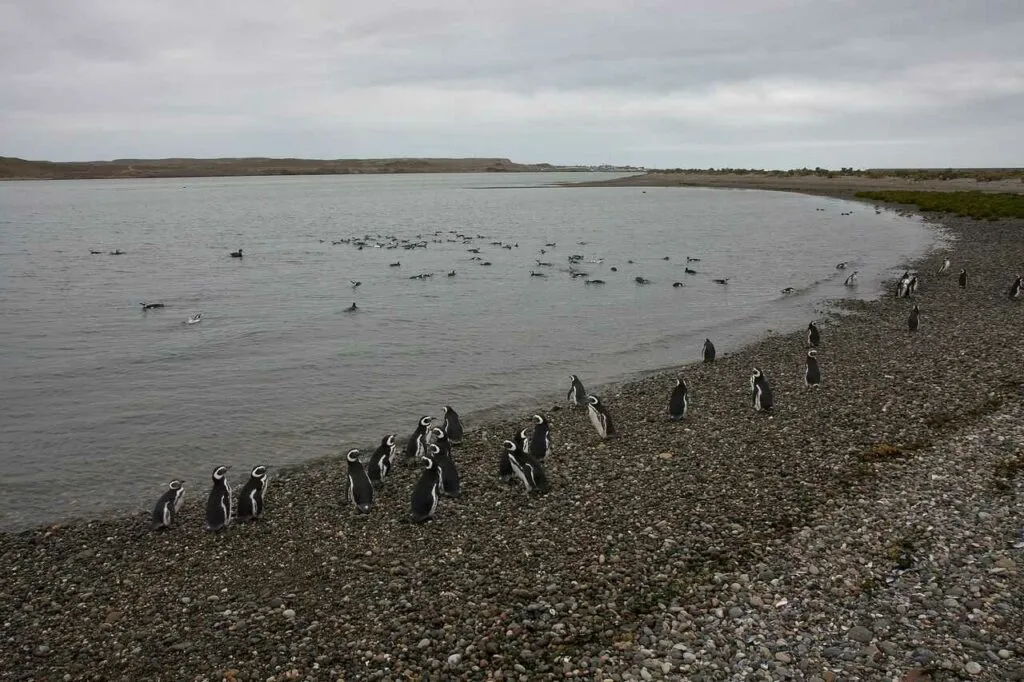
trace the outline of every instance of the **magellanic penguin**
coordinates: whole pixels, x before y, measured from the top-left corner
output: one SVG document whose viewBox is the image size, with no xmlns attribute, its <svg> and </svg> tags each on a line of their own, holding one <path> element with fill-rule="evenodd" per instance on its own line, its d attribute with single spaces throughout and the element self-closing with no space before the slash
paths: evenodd
<svg viewBox="0 0 1024 682">
<path fill-rule="evenodd" d="M 527 453 L 518 452 L 514 444 L 509 441 L 504 442 L 509 463 L 515 475 L 523 484 L 526 494 L 536 491 L 543 494 L 549 491 L 546 475 L 540 462 L 534 457 Z"/>
<path fill-rule="evenodd" d="M 424 454 L 426 442 L 425 440 L 426 432 L 432 421 L 432 417 L 428 416 L 423 416 L 419 421 L 416 429 L 413 434 L 409 437 L 405 450 L 406 461 L 415 463 Z"/>
<path fill-rule="evenodd" d="M 966 269 L 961 269 L 958 278 L 958 283 L 961 288 L 966 288 L 967 284 L 968 277 Z"/>
<path fill-rule="evenodd" d="M 396 438 L 394 434 L 388 434 L 382 438 L 381 443 L 371 456 L 367 468 L 367 473 L 372 483 L 376 485 L 383 485 L 394 464 L 394 459 L 397 449 L 396 442 Z"/>
<path fill-rule="evenodd" d="M 909 296 L 909 287 L 911 279 L 908 271 L 905 271 L 898 281 L 896 291 L 896 297 L 904 298 Z"/>
<path fill-rule="evenodd" d="M 817 351 L 812 349 L 807 351 L 806 359 L 805 380 L 805 385 L 810 386 L 815 386 L 820 385 L 822 379 L 819 365 L 816 357 Z"/>
<path fill-rule="evenodd" d="M 819 346 L 821 339 L 819 330 L 814 321 L 813 321 L 808 324 L 807 339 L 807 345 L 813 347 Z"/>
<path fill-rule="evenodd" d="M 1017 299 L 1022 297 L 1022 287 L 1024 287 L 1024 280 L 1022 280 L 1022 276 L 1018 275 L 1009 289 L 1007 293 L 1010 299 Z"/>
<path fill-rule="evenodd" d="M 671 420 L 679 420 L 685 418 L 688 408 L 687 386 L 682 376 L 679 376 L 676 380 L 676 384 L 670 396 L 669 403 L 669 415 Z"/>
<path fill-rule="evenodd" d="M 937 272 L 938 275 L 942 275 L 948 272 L 950 268 L 951 263 L 949 258 L 945 258 L 942 264 L 939 268 Z"/>
<path fill-rule="evenodd" d="M 359 513 L 366 514 L 370 512 L 373 502 L 374 490 L 370 479 L 359 459 L 360 453 L 358 449 L 352 449 L 346 454 L 347 470 L 347 494 L 348 502 L 354 505 Z"/>
<path fill-rule="evenodd" d="M 704 363 L 714 363 L 716 356 L 716 350 L 714 344 L 706 337 L 702 350 L 702 359 Z"/>
<path fill-rule="evenodd" d="M 543 460 L 551 453 L 550 432 L 550 424 L 546 417 L 539 414 L 533 415 L 534 426 L 531 438 L 530 437 L 529 453 L 538 460 Z"/>
<path fill-rule="evenodd" d="M 849 287 L 853 287 L 856 285 L 856 281 L 858 273 L 858 271 L 854 271 L 844 280 L 844 286 Z"/>
<path fill-rule="evenodd" d="M 253 521 L 261 519 L 265 510 L 265 496 L 269 481 L 268 472 L 268 467 L 264 465 L 257 465 L 251 471 L 250 477 L 239 493 L 238 508 L 236 516 L 238 521 Z"/>
<path fill-rule="evenodd" d="M 763 372 L 759 368 L 754 368 L 750 381 L 752 396 L 752 402 L 753 406 L 756 411 L 770 411 L 773 406 L 773 396 L 771 388 Z"/>
<path fill-rule="evenodd" d="M 597 395 L 588 395 L 588 414 L 591 422 L 601 438 L 605 439 L 616 434 L 613 420 Z"/>
<path fill-rule="evenodd" d="M 920 282 L 918 277 L 915 273 L 910 279 L 907 288 L 907 296 L 914 295 L 919 287 Z"/>
<path fill-rule="evenodd" d="M 450 445 L 446 448 L 442 448 L 437 443 L 433 443 L 428 446 L 428 456 L 436 464 L 441 491 L 448 497 L 458 497 L 461 491 L 458 470 L 450 454 Z"/>
<path fill-rule="evenodd" d="M 443 415 L 441 427 L 444 431 L 452 444 L 456 444 L 460 443 L 463 437 L 463 426 L 459 416 L 451 406 L 446 405 L 443 409 Z"/>
<path fill-rule="evenodd" d="M 910 332 L 914 332 L 918 330 L 920 321 L 919 316 L 919 308 L 917 304 L 915 304 L 912 309 L 909 316 L 908 321 L 908 328 Z"/>
<path fill-rule="evenodd" d="M 574 375 L 570 375 L 571 383 L 567 398 L 569 403 L 576 408 L 587 404 L 587 394 L 583 385 L 578 376 Z"/>
<path fill-rule="evenodd" d="M 433 520 L 438 503 L 440 480 L 437 465 L 428 453 L 417 460 L 424 465 L 424 469 L 414 488 L 411 500 L 412 522 L 417 523 L 422 523 Z"/>
<path fill-rule="evenodd" d="M 184 492 L 183 481 L 176 479 L 169 482 L 167 491 L 161 496 L 157 502 L 152 515 L 152 530 L 159 530 L 171 528 L 184 503 Z"/>
<path fill-rule="evenodd" d="M 231 501 L 231 489 L 226 477 L 228 471 L 231 467 L 225 466 L 219 466 L 212 473 L 213 486 L 208 498 L 206 508 L 206 530 L 216 532 L 225 528 L 230 524 L 232 508 Z"/>
</svg>

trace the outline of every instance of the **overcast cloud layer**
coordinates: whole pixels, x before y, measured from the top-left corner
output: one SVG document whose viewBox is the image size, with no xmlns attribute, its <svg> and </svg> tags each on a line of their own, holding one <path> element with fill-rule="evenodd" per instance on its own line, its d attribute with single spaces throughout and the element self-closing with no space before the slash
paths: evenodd
<svg viewBox="0 0 1024 682">
<path fill-rule="evenodd" d="M 329 158 L 416 156 L 501 156 L 524 162 L 637 164 L 658 167 L 869 167 L 1024 166 L 1024 3 L 1019 0 L 732 0 L 247 0 L 243 2 L 119 0 L 0 0 L 0 155 L 59 160 L 194 156 L 283 156 Z"/>
</svg>

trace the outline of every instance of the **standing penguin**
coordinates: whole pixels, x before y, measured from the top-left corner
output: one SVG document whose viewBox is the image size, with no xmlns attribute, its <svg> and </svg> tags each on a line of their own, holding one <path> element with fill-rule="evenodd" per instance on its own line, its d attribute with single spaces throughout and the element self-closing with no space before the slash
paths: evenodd
<svg viewBox="0 0 1024 682">
<path fill-rule="evenodd" d="M 753 406 L 756 411 L 770 411 L 773 406 L 773 396 L 771 388 L 763 372 L 759 368 L 754 368 L 750 381 L 752 396 L 752 402 Z"/>
<path fill-rule="evenodd" d="M 540 462 L 530 454 L 518 452 L 514 444 L 509 441 L 504 442 L 509 462 L 514 474 L 523 484 L 527 494 L 536 491 L 542 494 L 548 492 L 549 488 L 545 472 Z"/>
<path fill-rule="evenodd" d="M 676 384 L 670 396 L 669 403 L 669 415 L 671 420 L 679 420 L 685 418 L 688 408 L 687 386 L 681 374 L 676 380 Z"/>
<path fill-rule="evenodd" d="M 807 351 L 806 359 L 805 380 L 805 385 L 810 386 L 816 386 L 820 385 L 822 379 L 819 365 L 816 357 L 817 351 L 812 349 Z"/>
<path fill-rule="evenodd" d="M 1010 299 L 1019 299 L 1022 295 L 1022 287 L 1024 287 L 1022 276 L 1018 275 L 1009 289 L 1007 293 Z"/>
<path fill-rule="evenodd" d="M 908 284 L 907 289 L 907 296 L 914 295 L 916 292 L 920 284 L 918 276 L 915 273 L 911 278 Z"/>
<path fill-rule="evenodd" d="M 716 356 L 716 350 L 714 344 L 706 337 L 702 350 L 702 359 L 704 363 L 714 363 Z"/>
<path fill-rule="evenodd" d="M 450 454 L 450 445 L 444 449 L 436 443 L 428 445 L 428 455 L 435 464 L 437 468 L 441 492 L 450 497 L 458 497 L 460 493 L 460 481 L 457 468 Z"/>
<path fill-rule="evenodd" d="M 510 461 L 511 455 L 520 454 L 523 452 L 522 447 L 512 440 L 504 440 L 502 446 L 503 447 L 499 463 L 499 477 L 506 483 L 510 483 L 514 479 L 515 474 Z M 518 439 L 518 433 L 514 438 Z"/>
<path fill-rule="evenodd" d="M 550 423 L 543 415 L 537 414 L 532 417 L 535 425 L 530 441 L 529 451 L 532 456 L 539 460 L 543 460 L 551 453 L 550 434 Z"/>
<path fill-rule="evenodd" d="M 374 491 L 371 481 L 359 458 L 359 449 L 352 449 L 346 454 L 347 470 L 347 498 L 348 502 L 355 505 L 357 512 L 368 515 L 372 507 Z"/>
<path fill-rule="evenodd" d="M 819 346 L 821 338 L 820 336 L 820 332 L 814 321 L 813 321 L 808 324 L 807 339 L 807 345 L 813 347 Z"/>
<path fill-rule="evenodd" d="M 951 262 L 949 258 L 945 258 L 942 264 L 939 268 L 937 272 L 938 275 L 942 275 L 948 272 L 951 266 Z"/>
<path fill-rule="evenodd" d="M 420 462 L 424 464 L 424 469 L 414 488 L 411 500 L 412 519 L 414 523 L 422 523 L 433 520 L 439 498 L 439 490 L 440 481 L 437 466 L 434 460 L 427 454 L 420 458 Z"/>
<path fill-rule="evenodd" d="M 443 409 L 443 415 L 441 428 L 443 429 L 452 444 L 456 444 L 460 443 L 463 437 L 463 426 L 459 416 L 451 406 L 446 405 Z"/>
<path fill-rule="evenodd" d="M 571 405 L 575 407 L 579 407 L 587 404 L 587 393 L 582 383 L 576 374 L 570 375 L 571 383 L 568 393 L 568 400 Z"/>
<path fill-rule="evenodd" d="M 213 486 L 207 501 L 205 522 L 207 531 L 216 532 L 221 530 L 230 525 L 232 508 L 231 501 L 231 489 L 226 477 L 228 471 L 231 467 L 225 466 L 219 466 L 212 473 Z"/>
<path fill-rule="evenodd" d="M 961 288 L 966 288 L 967 284 L 968 277 L 966 269 L 961 269 L 958 278 L 958 283 Z"/>
<path fill-rule="evenodd" d="M 915 304 L 912 309 L 909 316 L 908 321 L 908 328 L 910 332 L 914 332 L 918 330 L 919 326 L 919 308 L 917 304 Z"/>
<path fill-rule="evenodd" d="M 159 530 L 171 528 L 184 503 L 184 494 L 183 481 L 175 479 L 169 482 L 168 489 L 158 500 L 152 514 L 152 530 Z"/>
<path fill-rule="evenodd" d="M 588 398 L 588 413 L 590 420 L 600 437 L 604 439 L 617 434 L 616 432 L 612 418 L 604 406 L 601 402 L 599 397 L 591 394 Z"/>
<path fill-rule="evenodd" d="M 258 465 L 251 470 L 250 477 L 240 492 L 236 517 L 238 521 L 253 521 L 261 519 L 265 509 L 265 494 L 269 483 L 268 466 Z"/>
<path fill-rule="evenodd" d="M 394 464 L 394 458 L 397 451 L 396 438 L 394 434 L 390 434 L 383 437 L 380 444 L 371 456 L 367 468 L 367 473 L 372 483 L 376 485 L 383 485 Z"/>
<path fill-rule="evenodd" d="M 905 271 L 897 283 L 896 296 L 901 298 L 909 296 L 909 287 L 911 279 L 908 271 Z"/>
<path fill-rule="evenodd" d="M 426 439 L 426 432 L 432 421 L 432 417 L 428 416 L 423 416 L 419 421 L 416 429 L 412 435 L 410 436 L 405 449 L 406 462 L 413 462 L 422 457 L 425 451 Z"/>
</svg>

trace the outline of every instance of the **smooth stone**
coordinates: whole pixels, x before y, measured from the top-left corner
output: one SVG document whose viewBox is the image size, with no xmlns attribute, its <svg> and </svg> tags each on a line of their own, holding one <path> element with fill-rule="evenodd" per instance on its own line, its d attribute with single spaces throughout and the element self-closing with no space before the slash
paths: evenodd
<svg viewBox="0 0 1024 682">
<path fill-rule="evenodd" d="M 965 669 L 968 674 L 972 675 L 976 675 L 980 674 L 982 670 L 982 666 L 978 663 L 974 661 L 971 661 L 966 664 Z"/>
<path fill-rule="evenodd" d="M 868 628 L 861 626 L 853 626 L 847 632 L 847 637 L 855 641 L 866 644 L 871 642 L 875 635 Z"/>
</svg>

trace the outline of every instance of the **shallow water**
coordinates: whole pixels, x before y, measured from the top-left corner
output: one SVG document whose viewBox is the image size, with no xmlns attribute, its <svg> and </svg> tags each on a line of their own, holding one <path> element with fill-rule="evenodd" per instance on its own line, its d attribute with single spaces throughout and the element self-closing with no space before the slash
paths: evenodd
<svg viewBox="0 0 1024 682">
<path fill-rule="evenodd" d="M 830 198 L 760 191 L 689 188 L 552 188 L 543 184 L 590 179 L 581 174 L 492 174 L 244 178 L 0 183 L 0 528 L 149 505 L 173 476 L 203 489 L 215 464 L 233 464 L 239 481 L 254 463 L 294 464 L 374 442 L 385 432 L 408 433 L 422 414 L 437 415 L 447 402 L 466 414 L 561 394 L 571 371 L 590 387 L 623 379 L 639 371 L 697 360 L 706 335 L 724 352 L 771 328 L 781 330 L 806 324 L 823 298 L 876 296 L 880 279 L 933 243 L 935 233 L 916 220 Z M 425 249 L 363 248 L 331 241 L 368 235 L 428 242 Z M 590 286 L 568 274 L 568 255 L 584 255 L 579 267 L 607 283 Z M 861 274 L 855 291 L 841 285 L 854 268 Z M 165 302 L 165 309 L 142 312 L 143 302 Z M 183 324 L 196 311 L 204 313 L 200 324 Z M 474 247 L 492 266 L 470 260 Z M 244 259 L 227 255 L 241 246 Z M 355 300 L 358 312 L 343 312 Z"/>
</svg>

